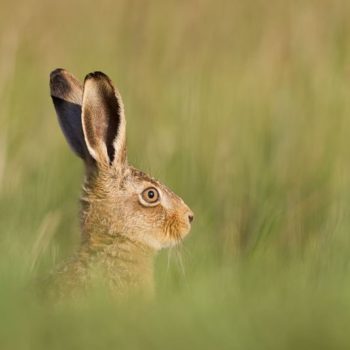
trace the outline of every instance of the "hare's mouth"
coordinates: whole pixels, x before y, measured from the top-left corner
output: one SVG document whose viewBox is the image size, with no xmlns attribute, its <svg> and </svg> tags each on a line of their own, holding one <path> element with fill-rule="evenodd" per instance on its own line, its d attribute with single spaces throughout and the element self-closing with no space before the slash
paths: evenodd
<svg viewBox="0 0 350 350">
<path fill-rule="evenodd" d="M 186 236 L 189 234 L 191 226 L 188 223 L 188 226 L 183 226 L 179 227 L 178 226 L 176 232 L 173 228 L 170 232 L 169 230 L 164 236 L 164 232 L 160 231 L 156 232 L 152 234 L 151 233 L 143 234 L 134 234 L 133 239 L 144 244 L 153 249 L 157 251 L 166 248 L 170 248 L 182 243 Z"/>
<path fill-rule="evenodd" d="M 171 233 L 170 237 L 170 241 L 169 245 L 172 246 L 174 246 L 183 242 L 183 241 L 189 233 L 191 229 L 191 224 L 189 223 L 182 223 L 177 225 L 176 230 L 174 229 Z"/>
</svg>

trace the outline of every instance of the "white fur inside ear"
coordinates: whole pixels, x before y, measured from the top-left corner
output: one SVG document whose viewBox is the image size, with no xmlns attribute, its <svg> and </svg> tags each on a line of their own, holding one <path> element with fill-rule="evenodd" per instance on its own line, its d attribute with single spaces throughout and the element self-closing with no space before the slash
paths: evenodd
<svg viewBox="0 0 350 350">
<path fill-rule="evenodd" d="M 87 130 L 88 124 L 90 129 L 94 131 L 93 121 L 92 119 L 88 120 L 85 120 L 85 106 L 90 104 L 90 114 L 97 114 L 98 112 L 97 107 L 99 107 L 100 96 L 97 88 L 93 80 L 86 80 L 84 88 L 82 106 L 82 124 L 84 136 L 87 147 L 90 154 L 97 162 L 102 163 L 108 161 L 108 157 L 107 148 L 105 144 L 100 140 L 95 140 L 95 147 L 92 146 L 88 135 L 91 135 L 91 131 Z"/>
<path fill-rule="evenodd" d="M 109 78 L 101 73 L 91 73 L 92 75 L 85 80 L 83 92 L 82 107 L 82 120 L 84 136 L 87 147 L 90 154 L 98 163 L 110 164 L 110 157 L 109 150 L 112 145 L 114 149 L 114 164 L 120 165 L 126 159 L 126 125 L 123 102 L 119 93 L 113 86 Z M 112 131 L 113 141 L 109 138 Z"/>
<path fill-rule="evenodd" d="M 126 126 L 125 111 L 123 102 L 121 97 L 118 91 L 115 88 L 115 94 L 117 98 L 119 106 L 119 115 L 120 121 L 117 135 L 113 142 L 113 146 L 115 151 L 115 155 L 114 164 L 118 165 L 122 160 L 123 156 L 123 153 L 126 146 Z"/>
<path fill-rule="evenodd" d="M 105 144 L 101 142 L 98 142 L 97 148 L 99 151 L 100 152 L 96 152 L 91 146 L 86 137 L 85 139 L 88 150 L 90 154 L 97 162 L 102 163 L 105 161 L 107 164 L 108 162 L 108 156 L 107 149 Z M 101 157 L 101 155 L 103 155 L 102 159 L 100 159 Z"/>
</svg>

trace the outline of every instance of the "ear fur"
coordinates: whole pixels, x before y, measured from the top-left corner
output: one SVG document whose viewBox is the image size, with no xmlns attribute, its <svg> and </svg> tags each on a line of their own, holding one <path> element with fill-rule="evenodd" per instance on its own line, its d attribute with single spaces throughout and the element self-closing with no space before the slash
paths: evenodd
<svg viewBox="0 0 350 350">
<path fill-rule="evenodd" d="M 56 69 L 50 73 L 50 92 L 59 122 L 61 128 L 69 145 L 70 145 L 73 151 L 81 158 L 85 160 L 90 157 L 85 143 L 81 119 L 81 112 L 82 96 L 83 92 L 81 83 L 72 75 L 64 69 Z"/>
<path fill-rule="evenodd" d="M 114 88 L 110 79 L 103 72 L 94 72 L 87 75 L 84 82 L 82 109 L 82 121 L 85 139 L 88 150 L 91 156 L 96 160 L 97 164 L 104 165 L 114 164 L 116 166 L 121 166 L 126 160 L 126 140 L 125 129 L 126 125 L 122 100 L 119 94 Z"/>
</svg>

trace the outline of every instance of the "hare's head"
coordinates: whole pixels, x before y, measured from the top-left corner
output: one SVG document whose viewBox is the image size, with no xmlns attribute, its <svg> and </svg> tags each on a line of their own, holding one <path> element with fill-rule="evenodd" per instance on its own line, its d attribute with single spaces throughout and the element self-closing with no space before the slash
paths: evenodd
<svg viewBox="0 0 350 350">
<path fill-rule="evenodd" d="M 142 172 L 128 165 L 126 153 L 126 124 L 123 104 L 120 95 L 114 88 L 109 78 L 101 72 L 97 72 L 87 75 L 83 85 L 73 76 L 63 69 L 57 69 L 51 73 L 50 85 L 51 89 L 51 94 L 61 127 L 68 142 L 73 150 L 86 164 L 87 174 L 83 197 L 83 215 L 82 222 L 85 239 L 102 242 L 114 236 L 123 236 L 156 249 L 173 245 L 184 238 L 190 230 L 193 213 L 180 197 L 175 194 L 168 188 L 156 180 Z"/>
</svg>

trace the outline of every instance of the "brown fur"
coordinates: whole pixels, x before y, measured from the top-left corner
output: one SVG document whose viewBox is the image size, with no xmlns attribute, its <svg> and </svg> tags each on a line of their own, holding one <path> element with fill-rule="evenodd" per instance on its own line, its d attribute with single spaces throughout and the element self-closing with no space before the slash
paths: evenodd
<svg viewBox="0 0 350 350">
<path fill-rule="evenodd" d="M 56 270 L 51 279 L 54 292 L 61 295 L 72 293 L 88 287 L 90 282 L 97 276 L 117 295 L 131 291 L 141 291 L 148 295 L 153 293 L 153 262 L 156 251 L 162 248 L 174 245 L 183 239 L 189 232 L 193 214 L 183 200 L 158 181 L 129 165 L 126 159 L 126 147 L 124 107 L 120 95 L 114 88 L 109 78 L 102 73 L 91 73 L 86 77 L 83 91 L 75 78 L 64 70 L 56 70 L 51 77 L 51 93 L 53 97 L 76 102 L 82 94 L 82 125 L 84 138 L 89 154 L 84 158 L 87 171 L 81 199 L 81 223 L 82 241 L 78 252 L 69 260 Z M 159 203 L 149 205 L 139 198 L 142 192 L 151 187 L 156 189 L 160 195 Z M 56 109 L 58 116 L 66 121 L 65 110 Z M 76 144 L 69 139 L 77 136 L 64 133 L 71 144 Z"/>
</svg>

